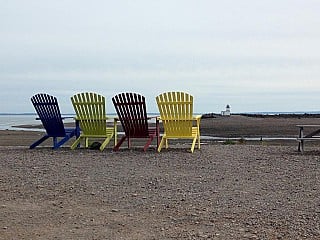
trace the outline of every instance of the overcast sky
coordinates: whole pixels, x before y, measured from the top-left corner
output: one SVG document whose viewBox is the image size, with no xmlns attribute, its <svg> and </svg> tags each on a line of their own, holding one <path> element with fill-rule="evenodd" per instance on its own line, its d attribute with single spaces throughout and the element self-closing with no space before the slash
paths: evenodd
<svg viewBox="0 0 320 240">
<path fill-rule="evenodd" d="M 186 91 L 195 96 L 195 113 L 220 112 L 229 103 L 233 112 L 274 111 L 320 111 L 320 0 L 314 0 L 186 0 L 55 0 L 0 0 L 0 81 L 1 87 L 0 112 L 34 112 L 30 99 L 32 95 L 42 92 L 57 96 L 63 113 L 73 112 L 70 97 L 78 92 L 91 91 L 104 95 L 107 100 L 107 112 L 114 112 L 110 99 L 117 93 L 129 91 L 138 92 L 146 97 L 148 112 L 157 112 L 155 96 L 165 91 Z"/>
</svg>

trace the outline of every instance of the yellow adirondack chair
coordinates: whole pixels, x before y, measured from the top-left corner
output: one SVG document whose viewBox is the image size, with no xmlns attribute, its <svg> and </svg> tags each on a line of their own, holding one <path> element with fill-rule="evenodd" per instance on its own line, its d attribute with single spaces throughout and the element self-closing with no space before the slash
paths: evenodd
<svg viewBox="0 0 320 240">
<path fill-rule="evenodd" d="M 101 95 L 94 93 L 90 93 L 87 92 L 83 93 L 79 93 L 71 97 L 71 101 L 73 106 L 76 113 L 76 119 L 79 123 L 81 131 L 80 137 L 72 144 L 71 149 L 75 149 L 80 143 L 84 138 L 85 142 L 85 147 L 88 148 L 89 146 L 89 139 L 99 138 L 104 139 L 100 147 L 101 152 L 105 148 L 112 138 L 114 136 L 114 144 L 116 143 L 117 139 L 116 140 L 117 134 L 116 121 L 113 122 L 113 127 L 107 127 L 107 118 L 105 108 L 105 97 Z"/>
<path fill-rule="evenodd" d="M 193 97 L 187 93 L 181 92 L 168 92 L 160 94 L 156 98 L 156 100 L 160 114 L 160 119 L 163 123 L 164 133 L 157 151 L 160 152 L 165 142 L 167 149 L 168 147 L 168 139 L 191 139 L 193 140 L 191 148 L 191 152 L 193 152 L 195 147 L 196 142 L 198 139 L 198 147 L 200 150 L 200 125 L 201 115 L 193 116 Z"/>
</svg>

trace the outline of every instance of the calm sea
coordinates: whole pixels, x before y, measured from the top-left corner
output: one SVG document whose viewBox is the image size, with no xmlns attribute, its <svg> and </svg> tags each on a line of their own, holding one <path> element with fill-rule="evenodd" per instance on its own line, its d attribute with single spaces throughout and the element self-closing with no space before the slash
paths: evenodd
<svg viewBox="0 0 320 240">
<path fill-rule="evenodd" d="M 26 124 L 35 125 L 39 124 L 39 121 L 36 120 L 36 115 L 0 115 L 0 130 L 20 130 L 13 127 L 14 126 L 22 125 Z"/>
<path fill-rule="evenodd" d="M 33 114 L 0 114 L 0 130 L 19 130 L 40 131 L 44 131 L 38 128 L 27 128 L 29 129 L 19 127 L 19 126 L 24 125 L 32 125 L 36 126 L 42 123 L 38 120 L 36 120 L 37 115 Z M 251 114 L 261 114 L 266 115 L 285 114 L 305 114 L 303 113 L 312 114 L 320 114 L 320 112 L 316 111 L 314 112 L 260 112 L 248 113 Z M 153 113 L 150 115 L 154 115 L 155 116 L 159 114 L 157 114 Z M 65 115 L 69 116 L 73 115 L 67 114 Z M 70 121 L 74 121 L 71 119 L 67 120 Z M 116 115 L 114 114 L 109 114 L 112 115 Z"/>
<path fill-rule="evenodd" d="M 25 125 L 30 125 L 34 126 L 41 125 L 41 121 L 40 120 L 36 120 L 37 116 L 38 115 L 26 114 L 11 114 L 13 115 L 7 114 L 0 114 L 0 130 L 19 130 L 38 131 L 43 131 L 42 129 L 36 128 L 26 128 L 20 127 L 18 126 Z"/>
<path fill-rule="evenodd" d="M 27 125 L 36 126 L 41 125 L 41 121 L 36 119 L 38 116 L 35 114 L 1 114 L 0 112 L 0 130 L 18 130 L 39 131 L 44 131 L 43 129 L 28 127 L 29 128 L 20 127 L 23 125 Z M 66 119 L 65 118 L 64 123 L 69 122 L 71 122 L 75 121 L 71 118 L 72 119 Z M 63 116 L 67 117 L 72 117 L 75 115 L 69 114 L 65 114 Z M 115 114 L 108 114 L 111 116 L 115 116 Z"/>
</svg>

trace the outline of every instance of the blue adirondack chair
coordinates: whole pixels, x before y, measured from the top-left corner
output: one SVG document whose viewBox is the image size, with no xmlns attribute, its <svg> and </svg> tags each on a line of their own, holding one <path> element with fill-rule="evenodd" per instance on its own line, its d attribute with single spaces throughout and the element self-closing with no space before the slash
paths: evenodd
<svg viewBox="0 0 320 240">
<path fill-rule="evenodd" d="M 41 120 L 42 124 L 46 131 L 46 134 L 41 138 L 29 146 L 31 150 L 46 140 L 51 137 L 53 138 L 53 149 L 59 148 L 61 146 L 74 136 L 77 137 L 81 134 L 77 123 L 75 128 L 65 128 L 63 122 L 64 119 L 61 115 L 58 103 L 57 98 L 48 94 L 40 93 L 32 96 L 31 101 L 38 115 L 40 120 Z"/>
</svg>

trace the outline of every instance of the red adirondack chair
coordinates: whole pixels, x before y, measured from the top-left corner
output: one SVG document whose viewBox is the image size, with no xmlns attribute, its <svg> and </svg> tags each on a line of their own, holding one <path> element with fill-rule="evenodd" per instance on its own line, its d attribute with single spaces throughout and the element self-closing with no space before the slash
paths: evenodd
<svg viewBox="0 0 320 240">
<path fill-rule="evenodd" d="M 157 148 L 159 144 L 159 123 L 157 117 L 148 117 L 147 115 L 145 97 L 140 95 L 136 93 L 120 93 L 112 98 L 112 101 L 116 110 L 119 119 L 122 125 L 123 129 L 125 135 L 121 138 L 114 148 L 114 151 L 117 151 L 125 140 L 128 139 L 128 149 L 131 145 L 130 138 L 148 138 L 147 142 L 144 146 L 144 151 L 146 151 L 155 137 L 157 140 Z M 155 126 L 150 126 L 148 120 L 154 118 L 157 120 Z"/>
</svg>

